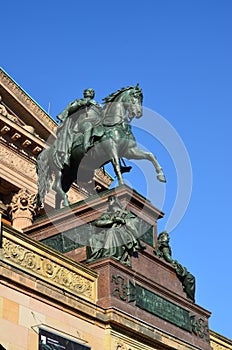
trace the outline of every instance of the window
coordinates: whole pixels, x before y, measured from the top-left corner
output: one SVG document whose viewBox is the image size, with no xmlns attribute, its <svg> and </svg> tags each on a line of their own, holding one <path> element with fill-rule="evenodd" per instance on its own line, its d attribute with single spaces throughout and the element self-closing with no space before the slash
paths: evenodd
<svg viewBox="0 0 232 350">
<path fill-rule="evenodd" d="M 48 331 L 44 329 L 40 328 L 39 331 L 39 350 L 90 350 L 90 346 L 84 345 L 72 340 L 65 337 L 63 337 L 55 333 Z M 0 349 L 1 350 L 5 350 L 4 348 Z"/>
</svg>

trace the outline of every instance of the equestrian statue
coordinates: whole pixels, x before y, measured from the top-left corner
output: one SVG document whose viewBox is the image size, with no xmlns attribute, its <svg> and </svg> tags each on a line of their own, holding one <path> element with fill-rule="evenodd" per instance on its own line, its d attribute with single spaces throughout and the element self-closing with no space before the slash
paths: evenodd
<svg viewBox="0 0 232 350">
<path fill-rule="evenodd" d="M 94 99 L 95 91 L 90 88 L 84 90 L 84 97 L 71 102 L 57 117 L 60 121 L 57 131 L 57 137 L 53 144 L 48 148 L 44 149 L 39 155 L 37 159 L 38 188 L 37 201 L 38 207 L 42 206 L 46 193 L 48 193 L 53 182 L 52 188 L 56 193 L 56 207 L 58 208 L 62 201 L 62 206 L 69 206 L 68 198 L 66 194 L 74 181 L 89 181 L 93 178 L 95 169 L 99 168 L 110 162 L 112 163 L 119 185 L 123 184 L 123 180 L 122 173 L 131 167 L 123 167 L 121 163 L 122 157 L 129 159 L 146 159 L 153 163 L 159 181 L 166 182 L 163 171 L 156 158 L 152 153 L 139 149 L 134 136 L 131 130 L 130 123 L 134 117 L 139 118 L 142 116 L 142 105 L 143 97 L 142 90 L 138 85 L 130 86 L 121 89 L 111 94 L 103 99 L 103 106 L 99 105 Z"/>
</svg>

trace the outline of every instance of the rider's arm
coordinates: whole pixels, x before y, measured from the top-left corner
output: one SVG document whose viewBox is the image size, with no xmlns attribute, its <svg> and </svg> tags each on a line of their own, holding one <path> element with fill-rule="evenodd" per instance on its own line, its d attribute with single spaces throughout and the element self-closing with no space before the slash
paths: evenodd
<svg viewBox="0 0 232 350">
<path fill-rule="evenodd" d="M 63 121 L 71 114 L 73 113 L 81 107 L 82 107 L 86 105 L 86 100 L 84 99 L 77 99 L 72 102 L 68 104 L 68 106 L 56 117 L 59 119 Z"/>
<path fill-rule="evenodd" d="M 69 104 L 66 108 L 68 111 L 68 113 L 69 115 L 73 113 L 78 109 L 81 107 L 86 105 L 86 102 L 82 99 L 77 99 L 79 100 L 75 100 Z"/>
</svg>

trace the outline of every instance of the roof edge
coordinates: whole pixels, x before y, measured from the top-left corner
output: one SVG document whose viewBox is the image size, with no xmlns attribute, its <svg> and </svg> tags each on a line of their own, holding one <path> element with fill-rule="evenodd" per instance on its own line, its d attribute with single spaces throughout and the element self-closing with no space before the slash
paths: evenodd
<svg viewBox="0 0 232 350">
<path fill-rule="evenodd" d="M 49 131 L 55 134 L 56 129 L 58 125 L 52 117 L 33 99 L 15 80 L 1 67 L 0 68 L 0 79 L 2 83 L 2 84 L 7 90 L 12 92 L 14 95 L 20 102 L 29 111 L 36 117 L 38 117 L 35 119 L 41 120 L 40 117 Z"/>
</svg>

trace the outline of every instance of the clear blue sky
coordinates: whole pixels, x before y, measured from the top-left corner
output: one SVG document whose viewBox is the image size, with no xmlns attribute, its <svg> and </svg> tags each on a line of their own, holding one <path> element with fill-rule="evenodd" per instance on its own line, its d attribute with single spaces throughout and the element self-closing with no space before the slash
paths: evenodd
<svg viewBox="0 0 232 350">
<path fill-rule="evenodd" d="M 146 195 L 158 207 L 158 195 L 165 187 L 165 200 L 162 209 L 165 213 L 165 219 L 159 221 L 159 231 L 166 227 L 170 230 L 173 257 L 187 267 L 197 278 L 196 303 L 211 311 L 210 328 L 232 339 L 231 315 L 232 311 L 231 294 L 232 287 L 231 266 L 231 196 L 231 151 L 232 139 L 231 134 L 232 96 L 232 0 L 159 0 L 77 1 L 73 0 L 61 1 L 13 1 L 9 0 L 1 3 L 1 66 L 11 77 L 47 111 L 54 117 L 74 98 L 81 97 L 83 89 L 90 86 L 96 89 L 96 98 L 100 103 L 102 98 L 121 87 L 140 83 L 144 93 L 144 106 L 159 114 L 169 122 L 182 140 L 190 157 L 193 179 L 192 195 L 186 212 L 178 225 L 166 224 L 176 217 L 170 219 L 176 193 L 178 192 L 175 165 L 165 144 L 155 137 L 145 135 L 141 128 L 153 134 L 153 128 L 157 132 L 158 125 L 150 124 L 149 113 L 145 113 L 144 118 L 135 123 L 138 142 L 156 154 L 165 171 L 168 182 L 166 186 L 161 188 L 151 176 L 144 178 L 145 168 L 137 162 L 128 180 L 136 189 Z M 149 182 L 149 192 L 146 187 L 138 176 L 133 176 L 136 172 L 141 173 L 141 178 Z M 177 170 L 184 174 L 184 168 Z M 183 193 L 184 184 L 180 185 Z"/>
</svg>

